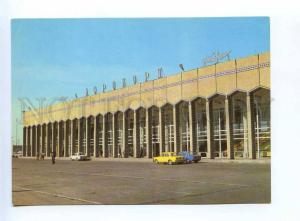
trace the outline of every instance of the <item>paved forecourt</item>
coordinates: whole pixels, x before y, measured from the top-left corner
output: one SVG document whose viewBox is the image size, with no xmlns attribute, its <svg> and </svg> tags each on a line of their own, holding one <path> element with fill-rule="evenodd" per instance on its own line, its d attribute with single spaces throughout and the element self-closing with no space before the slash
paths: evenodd
<svg viewBox="0 0 300 221">
<path fill-rule="evenodd" d="M 271 184 L 270 163 L 259 163 L 253 162 L 249 163 L 211 162 L 201 162 L 197 164 L 183 165 L 157 165 L 147 160 L 121 160 L 115 159 L 80 162 L 65 160 L 57 160 L 55 166 L 48 160 L 40 161 L 32 159 L 13 159 L 13 202 L 14 206 L 25 205 L 54 205 L 77 204 L 196 204 L 247 203 L 269 203 L 271 199 Z"/>
</svg>

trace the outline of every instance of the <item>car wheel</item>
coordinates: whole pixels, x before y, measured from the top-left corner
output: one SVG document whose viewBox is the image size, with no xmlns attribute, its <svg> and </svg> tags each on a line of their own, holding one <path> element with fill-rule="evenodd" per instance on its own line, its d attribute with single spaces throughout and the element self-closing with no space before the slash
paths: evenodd
<svg viewBox="0 0 300 221">
<path fill-rule="evenodd" d="M 168 165 L 172 165 L 172 161 L 170 159 L 168 162 Z"/>
</svg>

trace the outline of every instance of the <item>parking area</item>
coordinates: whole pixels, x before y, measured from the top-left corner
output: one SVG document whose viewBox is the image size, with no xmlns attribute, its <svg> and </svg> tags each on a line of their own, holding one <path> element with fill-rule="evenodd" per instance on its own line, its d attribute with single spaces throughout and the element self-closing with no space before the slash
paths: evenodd
<svg viewBox="0 0 300 221">
<path fill-rule="evenodd" d="M 117 159 L 90 161 L 81 161 L 57 160 L 55 165 L 51 164 L 50 160 L 18 159 L 13 159 L 13 184 L 13 202 L 14 206 L 27 205 L 44 205 L 109 204 L 211 204 L 246 203 L 269 203 L 271 199 L 271 178 L 270 163 L 260 163 L 252 162 L 248 163 L 208 162 L 202 162 L 185 165 L 157 165 L 148 160 L 125 160 L 121 161 Z"/>
</svg>

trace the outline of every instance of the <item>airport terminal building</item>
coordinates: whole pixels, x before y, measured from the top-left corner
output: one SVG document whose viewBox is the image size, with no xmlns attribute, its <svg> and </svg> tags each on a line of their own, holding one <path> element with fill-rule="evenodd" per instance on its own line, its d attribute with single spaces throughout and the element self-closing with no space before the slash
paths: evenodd
<svg viewBox="0 0 300 221">
<path fill-rule="evenodd" d="M 55 150 L 57 157 L 68 157 L 77 152 L 96 158 L 118 157 L 151 158 L 165 151 L 172 151 L 176 152 L 187 150 L 195 152 L 204 157 L 212 159 L 216 158 L 237 159 L 244 158 L 253 159 L 271 156 L 271 149 L 270 136 L 271 132 L 270 115 L 270 53 L 260 54 L 206 66 L 172 75 L 97 94 L 55 104 L 39 110 L 25 111 L 23 115 L 23 157 L 34 157 L 41 153 L 48 155 Z"/>
</svg>

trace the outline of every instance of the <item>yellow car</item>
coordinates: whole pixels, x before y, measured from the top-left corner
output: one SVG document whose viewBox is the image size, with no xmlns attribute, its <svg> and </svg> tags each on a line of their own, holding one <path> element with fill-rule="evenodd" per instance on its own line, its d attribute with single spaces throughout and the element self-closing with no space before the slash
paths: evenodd
<svg viewBox="0 0 300 221">
<path fill-rule="evenodd" d="M 162 155 L 161 156 L 155 157 L 153 158 L 153 162 L 158 163 L 156 164 L 162 163 L 166 163 L 170 165 L 174 164 L 183 163 L 184 163 L 184 157 L 176 155 L 176 153 L 172 152 L 162 152 Z"/>
</svg>

